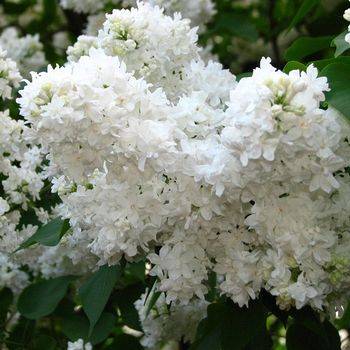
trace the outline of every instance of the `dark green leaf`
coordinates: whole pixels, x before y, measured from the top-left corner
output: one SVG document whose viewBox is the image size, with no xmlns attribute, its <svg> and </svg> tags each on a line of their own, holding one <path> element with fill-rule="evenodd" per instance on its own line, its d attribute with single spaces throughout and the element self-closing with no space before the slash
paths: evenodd
<svg viewBox="0 0 350 350">
<path fill-rule="evenodd" d="M 13 301 L 13 295 L 12 291 L 8 288 L 3 288 L 0 292 L 0 327 L 1 329 L 1 325 L 6 321 L 8 310 L 9 312 L 9 307 L 10 307 Z"/>
<path fill-rule="evenodd" d="M 145 280 L 145 270 L 146 272 L 145 266 L 145 262 L 146 261 L 142 260 L 141 261 L 132 263 L 128 263 L 125 268 L 124 274 L 124 278 L 125 278 L 131 281 L 138 281 L 144 282 Z"/>
<path fill-rule="evenodd" d="M 161 294 L 161 293 L 156 291 L 157 283 L 158 282 L 155 282 L 147 297 L 145 301 L 146 309 L 146 314 L 145 312 L 146 318 L 156 303 Z"/>
<path fill-rule="evenodd" d="M 252 75 L 252 73 L 251 72 L 248 72 L 244 73 L 238 74 L 236 78 L 237 78 L 237 81 L 239 81 L 243 78 L 251 77 Z"/>
<path fill-rule="evenodd" d="M 71 276 L 64 276 L 35 283 L 25 288 L 19 297 L 18 304 L 18 311 L 24 316 L 30 319 L 37 319 L 50 314 L 54 311 L 60 301 L 66 293 L 69 285 L 77 277 Z"/>
<path fill-rule="evenodd" d="M 137 284 L 131 285 L 121 290 L 116 291 L 113 295 L 113 302 L 118 308 L 121 314 L 121 320 L 124 324 L 133 329 L 137 330 L 142 331 L 138 313 L 133 303 L 138 299 L 139 299 L 145 288 L 142 282 Z"/>
<path fill-rule="evenodd" d="M 197 331 L 197 335 L 195 343 L 193 344 L 192 349 L 199 350 L 240 350 L 251 345 L 256 342 L 256 338 L 263 339 L 267 337 L 266 330 L 266 324 L 267 312 L 263 305 L 257 301 L 250 303 L 249 308 L 243 307 L 241 308 L 231 301 L 209 304 L 207 318 L 201 321 Z"/>
<path fill-rule="evenodd" d="M 214 30 L 216 32 L 226 31 L 232 35 L 251 41 L 254 41 L 258 39 L 258 33 L 254 23 L 248 15 L 244 14 L 235 13 L 230 12 L 230 13 L 220 13 L 220 19 L 217 24 Z"/>
<path fill-rule="evenodd" d="M 89 321 L 85 315 L 77 314 L 72 314 L 67 317 L 63 318 L 62 327 L 62 332 L 68 337 L 70 341 L 76 341 L 79 339 L 84 339 L 85 341 L 88 339 L 89 325 Z"/>
<path fill-rule="evenodd" d="M 227 318 L 227 322 L 225 322 L 222 332 L 222 337 L 221 342 L 223 350 L 234 349 L 241 349 L 246 346 L 247 346 L 257 338 L 261 339 L 265 338 L 266 332 L 266 325 L 267 311 L 263 305 L 257 301 L 249 303 L 249 308 L 245 307 L 241 308 L 231 302 L 229 303 L 232 307 Z"/>
<path fill-rule="evenodd" d="M 87 317 L 83 314 L 73 314 L 68 317 L 64 317 L 62 324 L 62 332 L 72 341 L 77 341 L 78 339 L 82 339 L 87 342 L 90 342 L 94 345 L 99 343 L 106 339 L 112 331 L 116 323 L 116 318 L 112 313 L 103 312 L 101 316 L 95 326 L 89 338 L 89 321 Z"/>
<path fill-rule="evenodd" d="M 286 345 L 288 350 L 319 350 L 323 349 L 322 344 L 322 339 L 319 338 L 313 333 L 303 326 L 299 324 L 293 324 L 288 327 L 286 337 Z"/>
<path fill-rule="evenodd" d="M 288 318 L 288 312 L 280 309 L 276 302 L 276 297 L 271 295 L 271 294 L 264 290 L 262 290 L 260 294 L 260 298 L 265 307 L 275 316 L 282 322 L 285 327 L 286 327 L 287 322 Z"/>
<path fill-rule="evenodd" d="M 76 304 L 71 300 L 70 299 L 68 294 L 67 297 L 66 297 L 62 299 L 52 315 L 54 317 L 64 318 L 68 316 L 68 315 L 72 315 L 76 306 Z"/>
<path fill-rule="evenodd" d="M 39 243 L 45 246 L 56 246 L 60 241 L 62 237 L 70 228 L 68 220 L 63 220 L 60 218 L 56 218 L 51 221 L 45 225 L 41 226 L 36 232 L 36 233 L 29 238 L 23 243 L 20 246 L 16 251 L 22 249 L 27 248 L 34 244 Z"/>
<path fill-rule="evenodd" d="M 319 71 L 323 70 L 325 67 L 333 63 L 337 63 L 350 64 L 350 57 L 348 56 L 340 56 L 336 58 L 324 59 L 320 60 L 311 62 Z"/>
<path fill-rule="evenodd" d="M 294 323 L 287 328 L 286 340 L 287 350 L 340 350 L 340 343 L 339 334 L 333 328 L 328 322 L 326 326 L 330 328 L 321 327 L 317 333 L 302 324 L 298 323 Z M 318 334 L 320 332 L 326 332 L 322 335 Z"/>
<path fill-rule="evenodd" d="M 96 324 L 89 339 L 89 343 L 90 342 L 94 345 L 99 343 L 105 340 L 109 335 L 112 331 L 116 323 L 116 318 L 113 314 L 105 312 L 104 312 Z"/>
<path fill-rule="evenodd" d="M 327 336 L 330 346 L 330 350 L 336 350 L 341 349 L 341 340 L 338 332 L 336 328 L 327 320 L 323 322 L 323 324 L 325 331 L 325 335 Z"/>
<path fill-rule="evenodd" d="M 320 51 L 324 49 L 329 48 L 333 37 L 327 36 L 323 37 L 303 37 L 299 38 L 293 42 L 291 46 L 286 50 L 284 56 L 287 61 L 302 61 L 302 59 Z"/>
<path fill-rule="evenodd" d="M 134 350 L 142 350 L 143 348 L 140 344 L 137 338 L 134 337 L 130 335 L 125 334 L 121 334 L 116 337 L 111 345 L 106 348 L 106 350 Z"/>
<path fill-rule="evenodd" d="M 302 4 L 298 10 L 292 21 L 287 29 L 288 31 L 299 24 L 306 16 L 320 1 L 321 0 L 304 0 Z"/>
<path fill-rule="evenodd" d="M 88 317 L 90 322 L 90 328 L 89 332 L 91 333 L 93 329 L 101 315 L 107 302 L 116 283 L 121 275 L 121 268 L 118 266 L 110 266 L 104 265 L 87 280 L 80 289 L 79 294 L 81 298 L 84 311 Z"/>
<path fill-rule="evenodd" d="M 295 321 L 288 327 L 286 337 L 287 350 L 340 350 L 340 340 L 338 332 L 332 324 L 328 321 L 321 322 L 319 315 L 309 307 L 304 308 L 296 311 L 293 316 Z"/>
<path fill-rule="evenodd" d="M 306 71 L 307 67 L 303 64 L 299 62 L 295 61 L 291 61 L 287 63 L 283 69 L 283 72 L 288 74 L 291 71 L 295 70 Z"/>
<path fill-rule="evenodd" d="M 217 275 L 214 271 L 210 271 L 208 274 L 208 292 L 206 296 L 206 300 L 213 302 L 217 299 L 219 295 L 217 279 Z"/>
<path fill-rule="evenodd" d="M 326 76 L 330 85 L 331 91 L 326 93 L 326 98 L 329 104 L 342 113 L 345 117 L 350 118 L 350 86 L 348 77 L 350 76 L 350 65 L 339 63 L 335 63 L 327 66 L 322 70 L 321 75 Z"/>
<path fill-rule="evenodd" d="M 349 49 L 350 49 L 350 45 L 346 40 L 345 42 L 345 37 L 348 33 L 348 31 L 344 31 L 344 32 L 337 36 L 332 42 L 332 46 L 336 47 L 336 50 L 334 56 L 337 57 L 339 56 Z"/>
</svg>

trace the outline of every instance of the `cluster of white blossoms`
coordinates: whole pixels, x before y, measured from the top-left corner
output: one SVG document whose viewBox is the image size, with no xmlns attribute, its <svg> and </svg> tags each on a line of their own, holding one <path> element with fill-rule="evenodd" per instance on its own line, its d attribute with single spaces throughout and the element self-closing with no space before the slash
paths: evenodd
<svg viewBox="0 0 350 350">
<path fill-rule="evenodd" d="M 105 6 L 110 5 L 117 5 L 123 1 L 121 0 L 101 0 L 97 1 L 91 0 L 60 0 L 60 5 L 65 9 L 73 10 L 74 11 L 78 13 L 82 13 L 93 14 L 98 12 L 104 10 Z"/>
<path fill-rule="evenodd" d="M 150 5 L 162 7 L 167 15 L 173 15 L 176 13 L 180 13 L 191 21 L 191 26 L 199 26 L 200 31 L 204 30 L 206 24 L 212 19 L 216 12 L 214 2 L 211 0 L 145 0 L 144 2 Z M 107 7 L 121 7 L 128 8 L 137 7 L 139 0 L 102 0 L 98 1 L 88 0 L 60 0 L 61 6 L 65 9 L 70 9 L 76 12 L 90 14 L 88 17 L 88 23 L 86 31 L 89 35 L 96 35 L 104 21 L 105 13 L 104 9 Z"/>
<path fill-rule="evenodd" d="M 192 73 L 185 68 L 192 59 L 197 61 L 200 55 L 208 55 L 197 46 L 198 35 L 196 27 L 191 29 L 190 20 L 182 18 L 178 12 L 172 17 L 164 16 L 164 9 L 147 3 L 138 3 L 136 8 L 129 10 L 114 10 L 111 14 L 91 16 L 86 29 L 85 35 L 81 35 L 73 46 L 67 48 L 68 61 L 77 61 L 81 56 L 87 55 L 91 47 L 103 49 L 105 53 L 122 58 L 130 72 L 134 72 L 136 77 L 143 78 L 155 88 L 162 87 L 171 99 L 187 92 L 187 82 L 186 75 Z M 154 22 L 154 18 L 158 18 L 158 22 Z"/>
<path fill-rule="evenodd" d="M 17 63 L 19 70 L 24 77 L 29 77 L 29 73 L 32 71 L 37 71 L 45 67 L 47 64 L 43 50 L 43 46 L 39 39 L 39 34 L 33 35 L 27 34 L 26 36 L 20 37 L 16 28 L 12 27 L 9 27 L 2 31 L 0 38 L 0 45 L 3 49 L 7 51 L 7 56 Z"/>
<path fill-rule="evenodd" d="M 42 157 L 39 147 L 32 145 L 27 135 L 29 129 L 23 121 L 11 119 L 8 109 L 0 112 L 0 267 L 0 288 L 7 286 L 17 293 L 28 283 L 28 275 L 21 270 L 21 264 L 15 257 L 8 255 L 17 248 L 22 239 L 31 236 L 38 228 L 31 225 L 25 225 L 21 223 L 21 213 L 27 210 L 38 197 L 43 184 L 41 176 L 36 172 L 42 161 Z M 0 98 L 5 99 L 11 98 L 13 88 L 17 88 L 21 79 L 16 63 L 6 56 L 6 52 L 0 48 Z"/>
<path fill-rule="evenodd" d="M 23 3 L 17 0 L 11 0 L 9 1 L 2 1 L 0 5 L 0 28 L 3 29 L 10 26 L 17 26 L 22 29 L 35 21 L 40 21 L 42 15 L 45 10 L 44 4 L 45 0 L 37 0 Z M 10 4 L 15 6 L 22 5 L 21 10 L 14 14 L 12 10 L 8 11 L 8 5 Z"/>
<path fill-rule="evenodd" d="M 144 347 L 154 349 L 161 349 L 164 344 L 168 344 L 172 342 L 177 342 L 184 341 L 185 343 L 194 341 L 198 324 L 201 320 L 205 318 L 207 314 L 207 307 L 209 303 L 203 300 L 194 300 L 186 305 L 182 305 L 173 303 L 168 307 L 165 297 L 163 293 L 159 296 L 155 304 L 147 314 L 149 306 L 149 299 L 146 292 L 135 302 L 135 306 L 138 312 L 144 334 L 141 339 L 141 343 Z"/>
<path fill-rule="evenodd" d="M 0 98 L 7 99 L 11 97 L 12 89 L 18 87 L 20 82 L 22 78 L 18 70 L 16 62 L 7 57 L 7 53 L 0 45 Z"/>
<path fill-rule="evenodd" d="M 117 264 L 122 256 L 130 262 L 144 255 L 152 265 L 150 274 L 158 277 L 158 290 L 163 292 L 159 307 L 171 303 L 175 320 L 178 312 L 192 314 L 191 308 L 199 310 L 208 291 L 208 273 L 216 272 L 219 290 L 241 306 L 258 297 L 262 288 L 275 295 L 281 308 L 310 306 L 330 312 L 343 307 L 349 295 L 350 277 L 349 195 L 350 191 L 349 158 L 350 129 L 334 109 L 321 109 L 325 91 L 329 90 L 326 78 L 319 78 L 317 69 L 310 65 L 305 73 L 295 70 L 287 74 L 272 67 L 269 59 L 263 59 L 252 75 L 239 81 L 216 62 L 205 63 L 199 58 L 196 32 L 179 16 L 167 17 L 159 8 L 140 3 L 136 9 L 115 11 L 109 15 L 97 37 L 82 38 L 71 48 L 68 64 L 33 75 L 18 98 L 22 114 L 50 164 L 46 172 L 52 182 L 52 191 L 57 192 L 63 202 L 55 210 L 70 221 L 71 229 L 58 246 L 45 251 L 39 260 L 46 261 L 44 275 L 64 274 L 67 266 L 78 266 L 86 272 L 104 264 Z M 154 345 L 163 335 L 153 336 L 152 331 L 147 331 L 146 341 Z M 142 323 L 153 322 L 167 323 L 168 315 L 163 318 L 144 319 Z"/>
<path fill-rule="evenodd" d="M 191 26 L 199 26 L 201 30 L 206 23 L 210 22 L 210 21 L 216 12 L 215 9 L 215 3 L 211 0 L 171 0 L 148 0 L 147 2 L 154 6 L 158 6 L 164 8 L 166 15 L 173 15 L 176 13 L 181 13 L 185 17 L 191 20 Z M 137 4 L 137 0 L 124 0 L 123 5 L 136 6 Z"/>
<path fill-rule="evenodd" d="M 142 78 L 153 85 L 153 90 L 161 86 L 170 97 L 176 97 L 187 88 L 185 65 L 192 60 L 199 58 L 199 49 L 196 44 L 197 38 L 196 29 L 190 29 L 189 20 L 184 20 L 178 14 L 173 18 L 163 15 L 163 10 L 156 6 L 140 3 L 138 7 L 130 10 L 116 10 L 107 15 L 103 27 L 99 32 L 98 36 L 80 36 L 76 44 L 67 51 L 69 61 L 77 61 L 82 55 L 86 55 L 91 47 L 100 48 L 108 55 L 120 57 L 125 63 L 129 72 L 134 72 L 135 77 Z"/>
<path fill-rule="evenodd" d="M 349 243 L 345 195 L 349 189 L 349 177 L 344 170 L 350 163 L 347 155 L 349 130 L 336 111 L 319 109 L 328 88 L 326 78 L 317 78 L 317 70 L 311 65 L 306 72 L 293 71 L 288 74 L 275 70 L 266 58 L 250 77 L 237 82 L 216 63 L 204 64 L 197 55 L 184 56 L 183 52 L 196 52 L 195 40 L 185 41 L 181 30 L 182 47 L 174 46 L 168 56 L 155 58 L 146 28 L 135 31 L 133 26 L 126 27 L 123 22 L 140 15 L 139 22 L 151 17 L 160 16 L 158 23 L 175 21 L 187 28 L 187 22 L 164 16 L 159 9 L 140 4 L 140 9 L 115 11 L 109 16 L 99 37 L 100 44 L 90 50 L 87 55 L 70 61 L 66 66 L 33 75 L 33 81 L 25 87 L 19 100 L 22 115 L 29 121 L 49 159 L 53 188 L 62 197 L 61 216 L 71 219 L 72 233 L 62 244 L 78 251 L 74 258 L 77 264 L 80 258 L 92 264 L 116 264 L 123 255 L 130 261 L 144 253 L 153 265 L 152 274 L 158 276 L 167 302 L 176 301 L 186 304 L 196 297 L 202 299 L 207 291 L 206 281 L 209 270 L 214 270 L 220 277 L 220 290 L 242 306 L 257 296 L 263 287 L 276 296 L 281 307 L 310 305 L 319 309 L 342 302 L 350 283 L 349 260 L 346 253 Z M 129 40 L 137 44 L 133 50 L 146 46 L 151 59 L 158 59 L 159 64 L 143 78 L 142 67 L 133 51 L 124 51 L 122 46 Z M 175 68 L 180 66 L 182 72 L 173 80 Z"/>
</svg>

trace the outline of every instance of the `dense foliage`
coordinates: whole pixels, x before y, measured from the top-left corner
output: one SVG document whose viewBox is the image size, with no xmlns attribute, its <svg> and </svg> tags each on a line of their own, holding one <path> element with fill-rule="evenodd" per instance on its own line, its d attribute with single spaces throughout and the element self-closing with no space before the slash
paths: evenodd
<svg viewBox="0 0 350 350">
<path fill-rule="evenodd" d="M 203 350 L 314 350 L 349 349 L 350 310 L 347 306 L 350 295 L 350 53 L 350 2 L 343 0 L 143 0 L 3 0 L 0 4 L 0 350 L 180 349 Z"/>
</svg>

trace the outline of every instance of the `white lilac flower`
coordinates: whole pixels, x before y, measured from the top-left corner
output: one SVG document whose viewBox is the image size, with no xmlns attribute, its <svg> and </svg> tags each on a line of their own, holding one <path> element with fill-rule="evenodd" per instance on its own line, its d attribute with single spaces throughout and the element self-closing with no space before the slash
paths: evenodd
<svg viewBox="0 0 350 350">
<path fill-rule="evenodd" d="M 97 1 L 93 0 L 60 0 L 60 5 L 65 9 L 69 9 L 79 13 L 95 13 L 99 11 L 103 10 L 104 6 L 110 1 L 108 0 L 101 0 Z M 120 0 L 112 0 L 113 3 L 117 4 Z"/>
<path fill-rule="evenodd" d="M 169 98 L 173 99 L 178 97 L 187 85 L 183 78 L 185 67 L 192 59 L 199 59 L 199 49 L 196 44 L 197 38 L 196 29 L 189 26 L 189 20 L 182 19 L 180 14 L 175 14 L 174 18 L 164 15 L 162 10 L 157 6 L 153 7 L 149 4 L 139 3 L 137 8 L 129 10 L 115 10 L 110 14 L 106 14 L 106 20 L 97 37 L 91 36 L 81 36 L 73 47 L 68 48 L 68 60 L 75 61 L 81 56 L 87 54 L 90 47 L 102 48 L 108 55 L 120 57 L 125 63 L 129 72 L 134 72 L 137 78 L 143 78 L 149 83 L 153 84 L 153 89 L 162 87 L 167 94 Z"/>
<path fill-rule="evenodd" d="M 14 293 L 18 293 L 29 283 L 29 279 L 28 275 L 24 272 L 20 270 L 20 265 L 11 260 L 7 253 L 6 255 L 0 251 L 0 288 L 7 287 L 11 289 Z"/>
<path fill-rule="evenodd" d="M 347 195 L 350 191 L 350 182 L 345 170 L 350 164 L 349 153 L 350 128 L 334 109 L 320 109 L 329 88 L 326 77 L 318 77 L 317 69 L 311 65 L 305 73 L 295 70 L 287 74 L 274 68 L 269 59 L 263 59 L 251 76 L 236 82 L 234 76 L 212 61 L 206 65 L 200 58 L 195 33 L 181 17 L 167 17 L 159 8 L 140 3 L 137 9 L 115 11 L 108 16 L 98 36 L 82 36 L 70 50 L 70 60 L 66 65 L 33 75 L 18 100 L 22 114 L 50 163 L 46 172 L 62 201 L 55 211 L 69 220 L 72 228 L 57 247 L 42 251 L 37 268 L 46 276 L 63 274 L 69 270 L 83 274 L 101 264 L 117 264 L 123 256 L 130 262 L 144 256 L 151 264 L 150 274 L 158 278 L 158 290 L 163 293 L 163 302 L 180 309 L 205 299 L 209 271 L 217 272 L 220 292 L 242 306 L 258 296 L 262 288 L 275 295 L 281 308 L 310 306 L 333 313 L 349 296 L 350 262 L 346 254 L 350 246 Z M 144 341 L 152 346 L 163 336 L 151 325 Z"/>
<path fill-rule="evenodd" d="M 97 36 L 99 31 L 102 27 L 106 19 L 106 15 L 104 12 L 102 13 L 95 14 L 88 16 L 87 21 L 87 25 L 84 32 L 87 36 Z"/>
<path fill-rule="evenodd" d="M 197 327 L 199 322 L 206 317 L 206 313 L 208 302 L 200 300 L 194 300 L 185 305 L 179 305 L 175 303 L 172 303 L 169 310 L 166 303 L 164 294 L 162 293 L 159 297 L 148 315 L 146 315 L 146 311 L 148 308 L 147 298 L 147 293 L 145 293 L 135 302 L 135 306 L 138 312 L 144 334 L 141 340 L 141 344 L 147 348 L 160 349 L 164 343 L 183 340 L 186 342 L 193 342 L 195 338 Z"/>
<path fill-rule="evenodd" d="M 215 9 L 215 3 L 211 0 L 147 0 L 143 2 L 149 3 L 154 6 L 158 6 L 164 9 L 165 13 L 168 15 L 172 15 L 176 13 L 181 13 L 183 17 L 187 18 L 191 20 L 191 27 L 198 26 L 200 31 L 205 30 L 205 25 L 210 21 L 216 12 Z M 123 5 L 133 6 L 137 5 L 137 0 L 124 0 Z"/>
<path fill-rule="evenodd" d="M 37 227 L 30 225 L 19 228 L 22 210 L 28 210 L 28 205 L 37 199 L 43 186 L 42 176 L 36 170 L 42 161 L 42 155 L 39 148 L 31 142 L 28 136 L 29 128 L 20 120 L 15 120 L 10 117 L 9 110 L 0 111 L 0 267 L 0 288 L 7 287 L 17 294 L 27 285 L 29 277 L 26 272 L 22 271 L 22 261 L 10 255 L 22 242 L 36 231 Z M 6 57 L 6 52 L 0 48 L 0 64 L 1 80 L 0 97 L 7 99 L 11 98 L 13 88 L 17 87 L 21 78 L 15 62 Z"/>
<path fill-rule="evenodd" d="M 70 43 L 69 33 L 66 31 L 58 31 L 60 32 L 56 32 L 53 36 L 53 45 L 57 53 L 61 55 L 65 53 Z"/>
<path fill-rule="evenodd" d="M 16 62 L 9 58 L 6 52 L 0 44 L 0 98 L 6 99 L 11 97 L 12 89 L 18 87 L 20 82 L 22 78 L 18 70 Z"/>
<path fill-rule="evenodd" d="M 43 46 L 39 39 L 39 35 L 27 35 L 23 37 L 20 37 L 17 30 L 13 27 L 9 27 L 4 30 L 0 36 L 0 46 L 7 51 L 7 56 L 16 62 L 22 75 L 28 77 L 31 71 L 37 71 L 42 68 L 47 64 L 43 50 Z"/>
<path fill-rule="evenodd" d="M 214 2 L 211 0 L 145 0 L 141 2 L 154 6 L 158 6 L 163 9 L 167 15 L 173 15 L 176 13 L 181 13 L 185 17 L 191 20 L 191 26 L 199 26 L 199 30 L 202 31 L 205 29 L 205 25 L 211 20 L 216 12 Z M 97 35 L 98 23 L 102 24 L 104 22 L 100 23 L 100 18 L 104 16 L 104 9 L 109 5 L 120 6 L 127 8 L 137 7 L 141 1 L 137 0 L 102 0 L 98 1 L 88 0 L 60 0 L 60 5 L 65 9 L 69 9 L 79 13 L 83 13 L 90 14 L 88 22 L 88 27 L 86 31 L 88 35 Z"/>
</svg>

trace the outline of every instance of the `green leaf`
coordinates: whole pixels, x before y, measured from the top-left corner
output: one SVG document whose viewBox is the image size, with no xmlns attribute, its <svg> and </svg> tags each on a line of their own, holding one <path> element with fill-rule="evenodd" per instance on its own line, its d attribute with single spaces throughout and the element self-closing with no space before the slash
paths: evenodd
<svg viewBox="0 0 350 350">
<path fill-rule="evenodd" d="M 350 65 L 339 63 L 335 63 L 327 66 L 322 70 L 321 75 L 326 76 L 328 80 L 331 89 L 332 90 L 326 93 L 326 98 L 329 104 L 331 105 L 340 112 L 347 118 L 350 119 L 350 86 L 348 77 L 350 76 Z"/>
<path fill-rule="evenodd" d="M 30 237 L 24 242 L 19 247 L 16 251 L 29 247 L 37 243 L 39 243 L 45 246 L 56 246 L 60 241 L 62 237 L 70 228 L 69 224 L 69 220 L 62 220 L 61 218 L 57 218 L 42 226 L 37 230 L 35 234 Z"/>
<path fill-rule="evenodd" d="M 112 331 L 116 323 L 116 318 L 113 314 L 105 312 L 104 312 L 96 324 L 89 339 L 89 343 L 90 342 L 94 345 L 100 343 L 106 339 Z"/>
<path fill-rule="evenodd" d="M 286 337 L 286 344 L 288 350 L 340 350 L 340 340 L 339 335 L 332 325 L 328 321 L 327 326 L 320 325 L 319 332 L 316 332 L 308 327 L 302 324 L 298 323 L 294 323 L 288 327 Z M 323 332 L 322 336 L 317 333 Z"/>
<path fill-rule="evenodd" d="M 141 295 L 144 291 L 144 286 L 142 282 L 137 284 L 131 285 L 121 290 L 117 290 L 113 295 L 113 304 L 116 304 L 120 312 L 121 316 L 121 320 L 123 324 L 135 330 L 142 331 L 142 328 L 140 323 L 139 316 L 134 304 L 135 301 L 140 298 Z"/>
<path fill-rule="evenodd" d="M 218 286 L 217 275 L 214 271 L 210 271 L 208 274 L 208 292 L 205 297 L 209 302 L 214 302 L 219 296 Z"/>
<path fill-rule="evenodd" d="M 38 319 L 52 313 L 66 293 L 69 285 L 77 277 L 73 276 L 64 276 L 35 283 L 30 285 L 21 292 L 17 306 L 20 313 L 27 318 L 32 319 Z"/>
<path fill-rule="evenodd" d="M 299 62 L 295 61 L 291 61 L 287 63 L 283 69 L 283 72 L 287 74 L 291 71 L 295 70 L 306 71 L 307 67 L 303 64 Z"/>
<path fill-rule="evenodd" d="M 13 295 L 12 291 L 8 288 L 3 288 L 0 292 L 0 328 L 1 330 L 1 326 L 6 320 L 8 311 L 13 301 Z"/>
<path fill-rule="evenodd" d="M 286 344 L 288 350 L 340 350 L 340 338 L 338 332 L 332 324 L 327 320 L 321 322 L 319 315 L 309 307 L 304 308 L 296 311 L 294 315 L 294 322 L 288 327 L 286 337 Z"/>
<path fill-rule="evenodd" d="M 345 42 L 345 37 L 348 33 L 348 31 L 344 31 L 344 32 L 337 36 L 332 42 L 332 46 L 337 48 L 336 49 L 334 56 L 337 57 L 339 56 L 349 49 L 350 49 L 350 45 L 346 40 Z"/>
<path fill-rule="evenodd" d="M 338 330 L 336 329 L 332 323 L 327 320 L 323 322 L 324 329 L 325 331 L 324 335 L 326 336 L 329 342 L 331 350 L 336 350 L 341 348 L 341 341 Z"/>
<path fill-rule="evenodd" d="M 161 292 L 156 292 L 157 282 L 155 282 L 152 287 L 152 288 L 147 296 L 145 301 L 146 309 L 146 314 L 145 312 L 146 318 L 156 303 L 161 294 Z"/>
<path fill-rule="evenodd" d="M 91 333 L 101 315 L 115 285 L 121 275 L 121 270 L 120 266 L 110 266 L 104 265 L 87 280 L 80 289 L 79 294 L 81 298 L 82 302 L 83 309 L 88 317 L 90 322 L 90 326 L 89 333 Z"/>
<path fill-rule="evenodd" d="M 336 58 L 324 59 L 320 60 L 311 62 L 310 64 L 312 64 L 320 71 L 324 69 L 327 66 L 333 63 L 337 63 L 350 64 L 350 57 L 348 56 L 340 56 Z"/>
<path fill-rule="evenodd" d="M 298 25 L 306 16 L 320 1 L 321 0 L 304 0 L 302 4 L 291 22 L 287 30 L 288 31 L 289 31 L 294 27 Z"/>
<path fill-rule="evenodd" d="M 263 289 L 260 293 L 260 299 L 266 308 L 276 317 L 282 322 L 285 327 L 286 327 L 288 319 L 288 312 L 284 310 L 281 310 L 277 304 L 276 299 L 276 297 L 271 295 L 270 293 Z"/>
<path fill-rule="evenodd" d="M 200 322 L 197 332 L 196 340 L 190 349 L 197 350 L 240 350 L 246 347 L 252 348 L 253 344 L 256 343 L 256 338 L 263 339 L 267 336 L 266 329 L 266 325 L 267 311 L 260 302 L 256 301 L 250 303 L 249 308 L 243 307 L 241 308 L 231 301 L 227 300 L 228 301 L 211 304 L 208 308 L 208 316 Z"/>
<path fill-rule="evenodd" d="M 252 72 L 246 72 L 244 73 L 238 74 L 236 77 L 237 81 L 239 81 L 244 78 L 247 78 L 252 76 Z"/>
<path fill-rule="evenodd" d="M 138 339 L 133 336 L 126 334 L 120 334 L 114 339 L 113 343 L 106 348 L 106 350 L 125 350 L 143 350 L 143 348 L 140 344 L 138 340 Z"/>
<path fill-rule="evenodd" d="M 145 282 L 145 274 L 146 270 L 145 265 L 145 260 L 143 260 L 136 262 L 132 263 L 128 263 L 125 268 L 124 274 L 124 278 L 128 280 L 129 281 L 138 281 Z"/>
<path fill-rule="evenodd" d="M 87 341 L 88 337 L 89 327 L 89 321 L 85 315 L 77 314 L 72 314 L 68 316 L 70 317 L 65 317 L 63 318 L 62 327 L 62 332 L 68 337 L 70 341 L 76 341 L 81 338 L 82 339 L 86 341 Z"/>
<path fill-rule="evenodd" d="M 285 52 L 284 58 L 288 61 L 294 60 L 297 61 L 301 61 L 302 59 L 320 51 L 324 49 L 329 48 L 332 41 L 332 36 L 325 36 L 323 37 L 301 37 L 294 41 L 292 44 Z"/>
<path fill-rule="evenodd" d="M 293 324 L 288 327 L 286 337 L 286 345 L 288 350 L 319 350 L 323 349 L 322 346 L 322 342 L 317 336 L 312 333 L 308 331 L 308 329 L 303 326 L 299 324 Z"/>
<path fill-rule="evenodd" d="M 249 15 L 230 12 L 231 13 L 220 13 L 220 19 L 216 22 L 216 26 L 214 29 L 215 32 L 225 32 L 229 33 L 234 36 L 240 37 L 249 41 L 256 41 L 259 37 L 257 30 L 253 21 Z"/>
<path fill-rule="evenodd" d="M 85 342 L 89 342 L 93 345 L 97 344 L 105 340 L 109 335 L 112 331 L 116 323 L 116 318 L 112 313 L 103 312 L 101 316 L 95 326 L 89 338 L 89 322 L 88 318 L 84 315 L 80 314 L 73 314 L 68 317 L 64 318 L 62 324 L 62 332 L 73 342 L 79 339 L 83 339 Z"/>
</svg>

